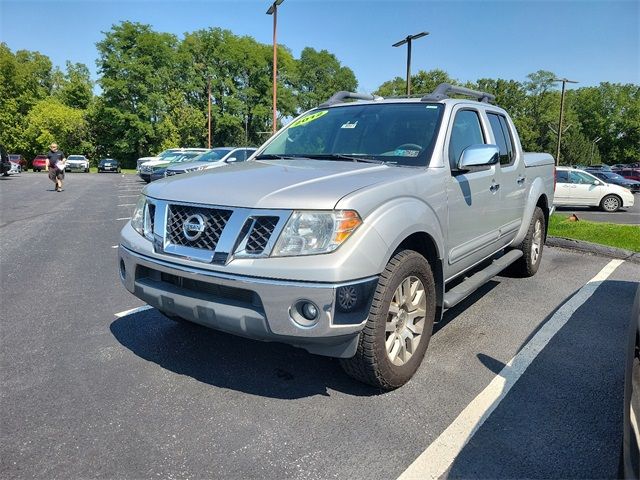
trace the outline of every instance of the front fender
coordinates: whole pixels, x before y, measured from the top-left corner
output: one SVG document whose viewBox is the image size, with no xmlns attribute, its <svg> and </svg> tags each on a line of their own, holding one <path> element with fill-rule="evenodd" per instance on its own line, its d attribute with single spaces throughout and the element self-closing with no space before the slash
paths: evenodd
<svg viewBox="0 0 640 480">
<path fill-rule="evenodd" d="M 378 233 L 382 240 L 387 246 L 387 255 L 379 259 L 380 263 L 379 271 L 383 270 L 393 254 L 401 243 L 409 236 L 416 233 L 426 233 L 432 238 L 436 247 L 438 259 L 442 259 L 444 250 L 444 239 L 442 223 L 437 214 L 430 206 L 413 197 L 402 197 L 383 204 L 371 214 L 372 226 Z"/>
</svg>

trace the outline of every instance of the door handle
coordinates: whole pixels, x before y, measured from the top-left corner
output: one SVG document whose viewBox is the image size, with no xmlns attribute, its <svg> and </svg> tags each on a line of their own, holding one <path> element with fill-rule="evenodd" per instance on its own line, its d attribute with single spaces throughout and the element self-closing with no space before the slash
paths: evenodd
<svg viewBox="0 0 640 480">
<path fill-rule="evenodd" d="M 497 192 L 499 190 L 500 186 L 500 184 L 492 184 L 490 187 L 490 191 L 493 193 Z"/>
<path fill-rule="evenodd" d="M 525 177 L 520 177 L 516 180 L 518 185 L 523 185 L 526 179 Z"/>
</svg>

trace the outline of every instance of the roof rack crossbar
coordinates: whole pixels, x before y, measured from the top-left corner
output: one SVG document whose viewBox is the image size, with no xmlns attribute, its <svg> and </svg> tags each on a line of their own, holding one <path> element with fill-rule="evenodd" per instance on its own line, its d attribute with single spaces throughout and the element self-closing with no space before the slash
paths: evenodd
<svg viewBox="0 0 640 480">
<path fill-rule="evenodd" d="M 323 103 L 318 106 L 321 107 L 327 107 L 335 104 L 340 103 L 347 99 L 366 100 L 376 100 L 381 98 L 381 97 L 368 94 L 358 93 L 343 91 L 339 91 L 332 95 L 329 99 Z"/>
<path fill-rule="evenodd" d="M 474 98 L 482 102 L 487 103 L 495 101 L 495 96 L 489 93 L 475 90 L 464 87 L 452 85 L 448 83 L 440 83 L 433 92 L 421 98 L 422 101 L 437 101 L 449 98 L 449 94 L 456 94 Z"/>
</svg>

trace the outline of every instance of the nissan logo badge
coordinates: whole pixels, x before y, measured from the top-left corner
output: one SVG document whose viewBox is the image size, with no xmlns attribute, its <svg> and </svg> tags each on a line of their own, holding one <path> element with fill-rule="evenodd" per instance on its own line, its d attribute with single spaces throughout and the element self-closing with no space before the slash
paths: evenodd
<svg viewBox="0 0 640 480">
<path fill-rule="evenodd" d="M 182 230 L 185 238 L 190 241 L 195 241 L 201 236 L 205 229 L 205 220 L 201 214 L 195 214 L 191 215 L 184 221 Z"/>
</svg>

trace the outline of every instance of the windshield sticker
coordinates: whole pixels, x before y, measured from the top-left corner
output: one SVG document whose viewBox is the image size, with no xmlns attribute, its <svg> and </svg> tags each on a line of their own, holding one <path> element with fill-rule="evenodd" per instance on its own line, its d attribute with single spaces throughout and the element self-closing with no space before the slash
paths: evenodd
<svg viewBox="0 0 640 480">
<path fill-rule="evenodd" d="M 344 129 L 353 129 L 357 127 L 358 121 L 351 123 L 348 120 L 348 122 L 342 125 L 341 128 Z"/>
<path fill-rule="evenodd" d="M 324 111 L 319 111 L 311 114 L 293 122 L 289 127 L 290 128 L 294 128 L 300 126 L 305 125 L 323 116 L 327 113 L 328 113 L 328 110 L 322 110 Z"/>
<path fill-rule="evenodd" d="M 419 154 L 420 150 L 411 150 L 399 149 L 394 151 L 394 155 L 396 156 L 411 157 L 417 157 Z"/>
</svg>

